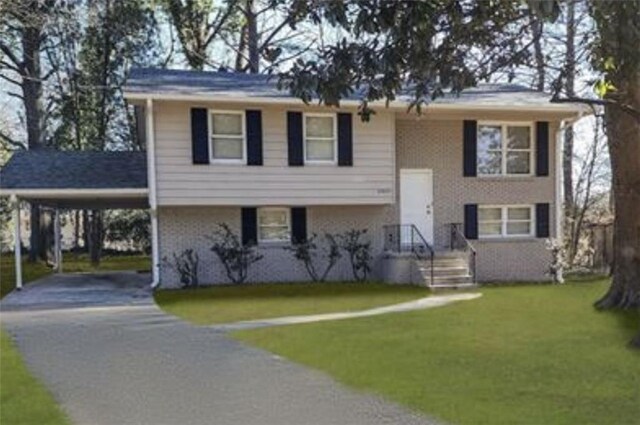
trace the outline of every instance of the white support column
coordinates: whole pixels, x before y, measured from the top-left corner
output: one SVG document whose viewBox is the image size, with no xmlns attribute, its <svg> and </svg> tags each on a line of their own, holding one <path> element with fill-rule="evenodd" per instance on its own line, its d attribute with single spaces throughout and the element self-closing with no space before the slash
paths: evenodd
<svg viewBox="0 0 640 425">
<path fill-rule="evenodd" d="M 19 200 L 16 195 L 11 195 L 11 202 L 13 209 L 14 238 L 14 246 L 15 268 L 15 275 L 16 289 L 21 291 L 22 287 L 22 281 L 21 252 L 20 209 Z"/>
<path fill-rule="evenodd" d="M 145 111 L 146 119 L 146 136 L 148 193 L 151 222 L 151 237 L 152 259 L 152 282 L 151 286 L 155 288 L 160 284 L 160 269 L 158 221 L 157 207 L 156 186 L 155 153 L 155 137 L 154 126 L 153 103 L 153 99 L 147 99 Z"/>
<path fill-rule="evenodd" d="M 62 259 L 61 236 L 60 211 L 57 209 L 55 209 L 54 214 L 54 248 L 55 264 L 55 268 L 58 273 L 62 273 Z"/>
</svg>

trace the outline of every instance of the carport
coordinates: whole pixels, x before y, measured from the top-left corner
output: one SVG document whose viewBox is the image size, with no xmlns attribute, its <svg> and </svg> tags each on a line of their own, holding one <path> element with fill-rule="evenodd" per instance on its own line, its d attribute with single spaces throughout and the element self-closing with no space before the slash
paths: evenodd
<svg viewBox="0 0 640 425">
<path fill-rule="evenodd" d="M 60 209 L 151 209 L 152 258 L 153 286 L 158 282 L 158 254 L 157 215 L 149 200 L 147 156 L 146 152 L 134 151 L 81 151 L 29 150 L 15 152 L 0 172 L 0 195 L 9 197 L 13 212 L 16 289 L 22 289 L 21 251 L 20 202 L 33 202 L 53 210 L 54 226 L 54 261 L 58 272 L 62 271 L 62 253 L 60 239 Z"/>
</svg>

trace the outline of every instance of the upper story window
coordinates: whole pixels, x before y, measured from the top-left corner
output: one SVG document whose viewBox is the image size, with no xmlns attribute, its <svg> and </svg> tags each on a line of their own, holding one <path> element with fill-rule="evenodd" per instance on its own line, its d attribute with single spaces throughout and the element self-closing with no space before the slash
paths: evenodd
<svg viewBox="0 0 640 425">
<path fill-rule="evenodd" d="M 290 209 L 286 208 L 258 208 L 258 243 L 283 242 L 289 242 L 291 237 L 291 230 Z"/>
<path fill-rule="evenodd" d="M 479 123 L 478 128 L 477 147 L 478 175 L 483 176 L 501 175 L 516 176 L 526 176 L 532 174 L 533 166 L 532 124 L 528 123 L 498 124 L 488 123 Z"/>
<path fill-rule="evenodd" d="M 335 114 L 317 114 L 307 113 L 304 117 L 304 153 L 305 163 L 336 163 L 336 139 L 336 118 Z"/>
<path fill-rule="evenodd" d="M 526 237 L 533 236 L 534 227 L 533 222 L 534 213 L 532 205 L 520 205 L 516 206 L 479 206 L 478 211 L 478 229 L 480 238 L 505 237 Z"/>
<path fill-rule="evenodd" d="M 245 158 L 245 138 L 244 111 L 216 111 L 214 110 L 210 112 L 211 144 L 211 156 L 213 161 L 226 162 L 244 162 Z"/>
</svg>

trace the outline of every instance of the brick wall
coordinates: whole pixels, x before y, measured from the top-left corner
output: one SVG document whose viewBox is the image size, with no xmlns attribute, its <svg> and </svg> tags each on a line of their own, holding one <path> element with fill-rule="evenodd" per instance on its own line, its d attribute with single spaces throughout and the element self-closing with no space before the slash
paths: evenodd
<svg viewBox="0 0 640 425">
<path fill-rule="evenodd" d="M 180 253 L 183 249 L 194 248 L 200 257 L 200 283 L 205 284 L 229 283 L 221 264 L 210 249 L 211 243 L 206 237 L 212 233 L 217 223 L 227 223 L 239 236 L 241 208 L 235 207 L 159 207 L 160 258 L 171 257 L 173 252 Z M 382 226 L 391 220 L 391 209 L 387 206 L 320 206 L 307 208 L 307 226 L 309 235 L 315 232 L 319 235 L 329 232 L 334 234 L 353 229 L 367 228 L 372 244 L 373 252 L 379 255 L 382 250 Z M 284 250 L 281 245 L 259 246 L 260 253 L 265 257 L 250 269 L 248 281 L 253 282 L 286 281 L 308 281 L 308 275 L 301 263 L 293 258 L 292 253 Z M 351 280 L 352 276 L 348 260 L 344 256 L 330 273 L 329 280 Z M 161 287 L 177 287 L 179 280 L 175 271 L 162 267 L 161 272 Z"/>
<path fill-rule="evenodd" d="M 524 177 L 520 178 L 498 177 L 463 177 L 463 149 L 462 119 L 398 119 L 396 123 L 396 143 L 397 181 L 399 185 L 399 173 L 402 168 L 428 168 L 433 170 L 434 203 L 433 207 L 434 221 L 434 236 L 436 248 L 445 248 L 449 242 L 448 223 L 464 221 L 464 204 L 470 203 L 483 204 L 532 204 L 545 202 L 550 204 L 551 236 L 555 235 L 555 138 L 557 124 L 550 125 L 550 175 L 546 177 Z M 480 281 L 503 280 L 545 280 L 550 258 L 544 239 L 524 238 L 516 240 L 472 241 L 478 252 L 478 277 Z M 399 217 L 397 201 L 394 214 Z"/>
</svg>

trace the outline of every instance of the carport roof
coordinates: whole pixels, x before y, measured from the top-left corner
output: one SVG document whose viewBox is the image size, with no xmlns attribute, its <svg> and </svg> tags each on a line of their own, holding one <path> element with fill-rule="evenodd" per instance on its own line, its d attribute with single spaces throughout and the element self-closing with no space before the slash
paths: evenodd
<svg viewBox="0 0 640 425">
<path fill-rule="evenodd" d="M 109 152 L 77 151 L 27 150 L 15 152 L 9 161 L 0 171 L 0 188 L 5 189 L 86 189 L 95 188 L 104 189 L 127 188 L 147 188 L 146 152 L 122 151 Z"/>
<path fill-rule="evenodd" d="M 22 198 L 64 208 L 83 208 L 87 207 L 104 208 L 143 208 L 147 206 L 147 176 L 146 153 L 135 151 L 80 151 L 30 150 L 15 152 L 5 166 L 0 169 L 0 195 L 15 195 Z"/>
</svg>

